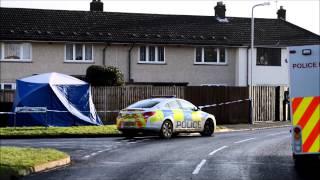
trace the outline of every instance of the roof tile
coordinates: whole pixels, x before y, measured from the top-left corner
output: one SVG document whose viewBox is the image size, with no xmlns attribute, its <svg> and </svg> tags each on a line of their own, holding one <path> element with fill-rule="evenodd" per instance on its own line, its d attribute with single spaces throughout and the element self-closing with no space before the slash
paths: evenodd
<svg viewBox="0 0 320 180">
<path fill-rule="evenodd" d="M 250 45 L 250 34 L 251 18 L 227 17 L 228 21 L 221 23 L 213 16 L 170 15 L 129 13 L 78 11 L 56 10 L 26 9 L 22 8 L 0 8 L 0 40 L 20 40 L 59 41 L 100 42 L 143 43 L 176 44 L 217 45 Z M 288 22 L 277 19 L 269 19 L 255 18 L 255 45 L 276 45 L 280 46 L 310 44 L 320 44 L 320 36 Z"/>
</svg>

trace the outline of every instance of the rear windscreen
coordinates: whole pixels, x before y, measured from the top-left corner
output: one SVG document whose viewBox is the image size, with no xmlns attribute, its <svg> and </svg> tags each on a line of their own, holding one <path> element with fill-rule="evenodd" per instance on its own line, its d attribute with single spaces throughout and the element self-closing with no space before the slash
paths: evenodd
<svg viewBox="0 0 320 180">
<path fill-rule="evenodd" d="M 128 108 L 151 108 L 155 106 L 160 103 L 160 101 L 154 100 L 143 100 L 138 102 L 137 102 L 129 106 Z"/>
</svg>

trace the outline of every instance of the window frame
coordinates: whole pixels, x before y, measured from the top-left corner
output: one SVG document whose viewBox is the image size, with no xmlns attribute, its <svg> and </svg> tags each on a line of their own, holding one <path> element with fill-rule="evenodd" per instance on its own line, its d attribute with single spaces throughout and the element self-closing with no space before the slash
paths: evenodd
<svg viewBox="0 0 320 180">
<path fill-rule="evenodd" d="M 0 89 L 3 90 L 15 90 L 16 88 L 16 83 L 0 83 Z M 11 89 L 4 89 L 5 84 L 6 85 L 10 85 L 11 87 Z"/>
<path fill-rule="evenodd" d="M 5 62 L 32 62 L 32 43 L 26 42 L 16 42 L 12 41 L 14 42 L 0 42 L 0 52 L 1 50 L 0 57 L 0 61 Z M 18 59 L 6 59 L 5 56 L 5 44 L 19 44 L 19 56 L 22 58 Z M 30 58 L 28 59 L 23 59 L 24 56 L 23 45 L 27 45 L 26 44 L 28 45 L 30 50 L 29 55 L 30 53 Z"/>
<path fill-rule="evenodd" d="M 94 61 L 94 45 L 90 43 L 65 43 L 64 48 L 64 62 L 73 63 L 93 63 Z M 80 45 L 78 44 L 82 45 L 82 60 L 76 60 L 76 45 Z M 86 45 L 91 45 L 91 60 L 86 60 Z M 72 60 L 67 59 L 67 45 L 72 45 Z"/>
<path fill-rule="evenodd" d="M 185 100 L 181 100 L 183 99 L 179 100 L 178 101 L 179 105 L 180 105 L 182 110 L 187 111 L 192 111 L 196 108 L 197 108 L 195 105 L 190 102 L 189 102 Z M 193 106 L 191 107 L 190 108 L 190 109 L 186 107 L 183 106 L 183 104 L 187 104 Z"/>
<path fill-rule="evenodd" d="M 261 47 L 257 47 L 256 50 L 256 58 L 255 56 L 256 60 L 255 65 L 258 66 L 273 67 L 282 67 L 282 48 L 271 48 Z M 265 52 L 271 53 L 268 51 L 273 50 L 278 50 L 279 52 L 278 51 L 279 55 L 278 53 L 279 57 L 279 64 L 275 65 L 269 64 L 265 64 L 261 63 L 260 58 L 259 60 L 260 56 L 258 59 L 258 50 L 263 50 Z M 274 54 L 276 53 L 272 53 L 270 54 Z M 260 62 L 258 65 L 258 61 Z M 268 62 L 267 60 L 264 61 Z"/>
<path fill-rule="evenodd" d="M 165 55 L 165 48 L 166 50 L 165 46 L 151 45 L 141 45 L 143 46 L 139 46 L 138 51 L 138 63 L 141 64 L 166 64 Z M 150 61 L 149 53 L 150 55 L 149 47 L 153 47 L 155 48 L 155 52 L 154 56 L 155 60 L 154 61 Z M 141 52 L 141 47 L 145 47 L 145 61 L 141 61 L 141 56 L 140 58 Z M 162 47 L 163 49 L 163 61 L 159 61 L 159 47 Z"/>
<path fill-rule="evenodd" d="M 146 99 L 145 100 L 141 100 L 132 104 L 127 107 L 127 109 L 133 108 L 137 108 L 148 109 L 153 108 L 157 106 L 162 102 L 158 100 L 154 100 Z M 151 107 L 141 107 L 143 105 L 150 103 L 148 104 L 152 103 L 156 103 Z M 136 107 L 139 106 L 140 106 L 140 107 Z"/>
<path fill-rule="evenodd" d="M 210 47 L 195 47 L 194 50 L 194 64 L 197 65 L 227 65 L 228 63 L 228 59 L 227 61 L 228 57 L 227 48 L 223 47 L 212 47 L 208 46 Z M 205 53 L 204 55 L 205 48 L 210 48 L 217 49 L 217 62 L 206 62 L 205 59 Z M 223 49 L 225 50 L 225 62 L 221 62 L 220 59 L 220 50 Z M 201 62 L 197 62 L 197 48 L 201 48 Z"/>
<path fill-rule="evenodd" d="M 174 100 L 176 99 L 169 101 L 164 105 L 168 105 L 169 109 L 172 110 L 178 109 L 182 109 L 182 107 L 180 103 L 179 104 L 178 100 Z M 172 108 L 170 105 L 170 103 L 176 103 L 177 107 L 176 108 Z"/>
</svg>

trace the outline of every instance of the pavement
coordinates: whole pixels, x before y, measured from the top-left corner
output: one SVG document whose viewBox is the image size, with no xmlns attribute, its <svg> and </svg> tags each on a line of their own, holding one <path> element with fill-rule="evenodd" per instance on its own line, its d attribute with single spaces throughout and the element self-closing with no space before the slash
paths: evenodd
<svg viewBox="0 0 320 180">
<path fill-rule="evenodd" d="M 253 124 L 231 124 L 221 125 L 217 124 L 217 127 L 216 132 L 222 132 L 239 131 L 253 130 L 262 129 L 273 128 L 286 127 L 290 127 L 291 125 L 291 121 L 259 121 L 261 122 L 256 122 Z"/>
<path fill-rule="evenodd" d="M 234 131 L 217 133 L 212 137 L 202 137 L 196 134 L 192 136 L 182 135 L 168 140 L 164 140 L 154 136 L 128 138 L 118 137 L 96 138 L 22 139 L 11 139 L 1 140 L 1 145 L 8 145 L 55 148 L 68 153 L 71 155 L 72 162 L 71 166 L 61 168 L 24 177 L 23 179 L 30 180 L 40 180 L 45 179 L 52 180 L 56 179 L 75 180 L 120 180 L 124 179 L 129 180 L 139 179 L 143 180 L 192 179 L 222 179 L 234 180 L 261 179 L 292 179 L 296 180 L 305 179 L 317 179 L 319 176 L 318 171 L 319 165 L 312 166 L 308 164 L 302 169 L 297 169 L 294 165 L 290 144 L 290 140 L 291 136 L 289 127 L 275 128 L 269 128 L 276 125 L 272 123 L 268 126 L 255 125 L 256 129 L 241 131 Z M 238 127 L 241 125 L 228 125 L 228 129 Z"/>
</svg>

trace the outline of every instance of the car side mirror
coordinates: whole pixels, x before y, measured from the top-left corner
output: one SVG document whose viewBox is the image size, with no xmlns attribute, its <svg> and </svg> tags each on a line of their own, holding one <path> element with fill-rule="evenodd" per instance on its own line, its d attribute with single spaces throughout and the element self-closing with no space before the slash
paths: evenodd
<svg viewBox="0 0 320 180">
<path fill-rule="evenodd" d="M 198 111 L 201 110 L 197 107 L 194 107 L 193 110 L 194 111 Z"/>
</svg>

